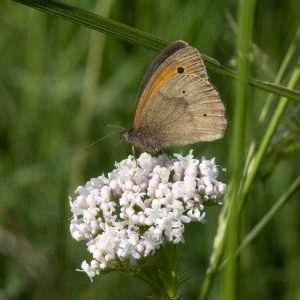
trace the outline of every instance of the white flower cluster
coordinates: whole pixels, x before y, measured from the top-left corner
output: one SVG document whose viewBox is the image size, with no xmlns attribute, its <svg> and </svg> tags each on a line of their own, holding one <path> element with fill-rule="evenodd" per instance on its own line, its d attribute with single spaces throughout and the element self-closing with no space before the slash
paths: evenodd
<svg viewBox="0 0 300 300">
<path fill-rule="evenodd" d="M 134 270 L 148 256 L 166 242 L 178 243 L 183 242 L 184 224 L 193 221 L 205 222 L 205 215 L 204 208 L 205 204 L 222 204 L 224 194 L 227 188 L 226 184 L 217 181 L 219 170 L 214 159 L 206 160 L 203 156 L 200 161 L 193 158 L 192 151 L 186 157 L 175 153 L 172 158 L 164 154 L 154 158 L 149 153 L 142 153 L 138 159 L 131 156 L 115 165 L 115 169 L 105 177 L 104 175 L 92 179 L 83 186 L 77 187 L 75 200 L 70 198 L 71 211 L 73 215 L 71 220 L 70 229 L 72 237 L 77 241 L 86 240 L 88 250 L 94 257 L 90 263 L 83 261 L 81 268 L 91 279 L 100 273 L 127 268 Z"/>
</svg>

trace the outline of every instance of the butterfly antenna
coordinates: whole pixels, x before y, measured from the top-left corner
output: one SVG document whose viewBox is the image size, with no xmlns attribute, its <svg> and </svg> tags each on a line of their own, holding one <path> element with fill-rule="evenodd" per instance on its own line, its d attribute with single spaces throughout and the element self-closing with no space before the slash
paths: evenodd
<svg viewBox="0 0 300 300">
<path fill-rule="evenodd" d="M 120 140 L 117 145 L 118 146 L 123 143 L 123 142 L 124 141 Z"/>
<path fill-rule="evenodd" d="M 118 131 L 120 130 L 116 131 L 110 133 L 91 143 L 86 147 L 86 150 L 89 150 L 91 147 L 100 142 L 106 138 L 112 135 L 118 133 L 116 132 L 120 132 Z"/>
<path fill-rule="evenodd" d="M 123 129 L 123 127 L 116 125 L 115 125 L 104 123 L 105 126 L 114 128 Z"/>
</svg>

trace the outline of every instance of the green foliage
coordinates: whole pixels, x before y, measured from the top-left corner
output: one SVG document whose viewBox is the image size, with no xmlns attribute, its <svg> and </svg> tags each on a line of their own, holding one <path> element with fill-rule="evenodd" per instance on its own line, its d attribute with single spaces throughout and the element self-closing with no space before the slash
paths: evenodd
<svg viewBox="0 0 300 300">
<path fill-rule="evenodd" d="M 299 202 L 299 142 L 300 138 L 299 77 L 299 0 L 257 1 L 253 14 L 243 6 L 247 1 L 197 0 L 133 1 L 68 1 L 71 6 L 50 1 L 17 0 L 25 5 L 8 0 L 3 0 L 0 13 L 0 49 L 1 53 L 0 84 L 1 99 L 0 104 L 0 172 L 1 176 L 0 191 L 0 299 L 142 299 L 165 291 L 170 299 L 180 295 L 185 299 L 194 299 L 201 294 L 203 299 L 228 299 L 235 295 L 236 299 L 298 299 L 300 294 L 299 271 L 300 267 Z M 176 248 L 178 264 L 165 258 L 174 256 L 173 249 L 161 249 L 163 254 L 153 258 L 136 277 L 113 273 L 96 278 L 92 284 L 85 274 L 75 271 L 88 256 L 84 248 L 70 238 L 68 195 L 73 195 L 73 190 L 88 179 L 110 171 L 114 163 L 131 153 L 130 146 L 119 143 L 118 134 L 112 135 L 86 152 L 86 147 L 90 142 L 117 130 L 103 124 L 129 127 L 132 121 L 137 90 L 145 70 L 155 54 L 142 48 L 158 51 L 169 41 L 184 39 L 204 53 L 211 80 L 217 87 L 227 108 L 229 127 L 223 140 L 194 146 L 196 156 L 217 157 L 217 162 L 228 169 L 226 181 L 231 184 L 225 207 L 209 207 L 206 224 L 189 224 L 186 233 L 186 243 Z M 151 264 L 164 267 L 159 272 L 160 284 L 144 276 Z M 241 80 L 230 80 L 235 76 L 235 62 Z M 190 146 L 171 150 L 187 152 Z M 244 68 L 237 54 L 243 53 Z M 229 262 L 231 272 L 222 272 Z M 243 84 L 243 79 L 256 88 Z M 33 6 L 43 11 L 34 10 L 26 5 Z M 253 19 L 253 25 L 243 22 Z M 93 29 L 109 35 L 105 35 L 89 29 Z"/>
</svg>

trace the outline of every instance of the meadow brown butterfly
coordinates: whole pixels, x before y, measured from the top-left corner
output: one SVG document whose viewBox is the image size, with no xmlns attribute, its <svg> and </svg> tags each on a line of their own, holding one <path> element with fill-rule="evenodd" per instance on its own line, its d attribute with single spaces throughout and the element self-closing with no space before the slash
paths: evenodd
<svg viewBox="0 0 300 300">
<path fill-rule="evenodd" d="M 185 145 L 205 141 L 211 141 L 222 138 L 227 124 L 225 116 L 225 109 L 217 91 L 209 81 L 206 69 L 204 63 L 198 50 L 188 45 L 186 42 L 179 40 L 166 47 L 158 56 L 149 67 L 142 82 L 137 98 L 135 117 L 132 128 L 126 129 L 122 129 L 120 133 L 122 140 L 133 145 L 135 147 L 148 152 L 155 152 L 167 147 Z"/>
</svg>

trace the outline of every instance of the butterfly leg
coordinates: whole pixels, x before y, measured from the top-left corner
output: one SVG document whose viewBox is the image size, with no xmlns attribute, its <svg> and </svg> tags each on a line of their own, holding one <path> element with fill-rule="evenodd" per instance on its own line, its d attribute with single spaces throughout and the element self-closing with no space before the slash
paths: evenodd
<svg viewBox="0 0 300 300">
<path fill-rule="evenodd" d="M 132 153 L 134 157 L 135 158 L 136 158 L 135 151 L 135 149 L 133 145 L 132 147 Z"/>
</svg>

